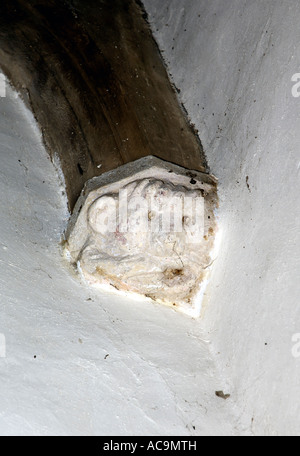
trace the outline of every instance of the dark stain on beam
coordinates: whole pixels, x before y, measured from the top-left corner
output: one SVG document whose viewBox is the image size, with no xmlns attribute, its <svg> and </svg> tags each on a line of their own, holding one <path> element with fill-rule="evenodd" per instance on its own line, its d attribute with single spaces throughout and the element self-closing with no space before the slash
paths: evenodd
<svg viewBox="0 0 300 456">
<path fill-rule="evenodd" d="M 0 8 L 0 66 L 33 112 L 41 129 L 46 147 L 52 157 L 56 154 L 59 158 L 65 177 L 70 207 L 72 210 L 86 180 L 134 160 L 149 155 L 154 155 L 190 169 L 207 170 L 206 160 L 199 140 L 187 120 L 170 82 L 161 57 L 153 38 L 140 2 L 132 0 L 2 0 Z"/>
</svg>

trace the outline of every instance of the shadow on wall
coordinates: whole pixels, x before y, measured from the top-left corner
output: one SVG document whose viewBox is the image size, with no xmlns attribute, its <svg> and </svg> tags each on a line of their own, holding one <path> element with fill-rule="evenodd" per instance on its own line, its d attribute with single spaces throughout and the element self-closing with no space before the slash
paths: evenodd
<svg viewBox="0 0 300 456">
<path fill-rule="evenodd" d="M 73 208 L 85 182 L 89 179 L 129 162 L 148 155 L 154 155 L 190 169 L 206 171 L 207 165 L 200 142 L 187 121 L 168 78 L 164 65 L 139 2 L 132 0 L 70 0 L 63 2 L 56 0 L 2 0 L 0 8 L 0 65 L 33 112 L 40 126 L 46 146 L 51 156 L 60 160 L 65 177 L 70 209 Z"/>
</svg>

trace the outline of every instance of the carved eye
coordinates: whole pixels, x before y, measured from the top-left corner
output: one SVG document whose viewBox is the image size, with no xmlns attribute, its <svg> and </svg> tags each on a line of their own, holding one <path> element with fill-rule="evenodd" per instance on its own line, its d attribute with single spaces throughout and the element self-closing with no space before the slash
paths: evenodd
<svg viewBox="0 0 300 456">
<path fill-rule="evenodd" d="M 190 226 L 191 222 L 191 221 L 190 217 L 186 216 L 185 215 L 182 219 L 183 225 L 186 226 Z"/>
<path fill-rule="evenodd" d="M 148 219 L 150 222 L 153 218 L 154 220 L 155 215 L 153 211 L 149 211 L 148 214 Z"/>
</svg>

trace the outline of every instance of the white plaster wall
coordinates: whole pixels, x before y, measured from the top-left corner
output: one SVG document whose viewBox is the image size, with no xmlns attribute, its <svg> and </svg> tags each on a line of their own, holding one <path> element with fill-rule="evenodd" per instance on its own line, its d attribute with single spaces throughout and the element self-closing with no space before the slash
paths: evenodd
<svg viewBox="0 0 300 456">
<path fill-rule="evenodd" d="M 198 322 L 162 306 L 95 291 L 84 285 L 62 259 L 59 244 L 68 219 L 64 190 L 42 144 L 41 137 L 31 113 L 27 111 L 18 96 L 7 85 L 7 96 L 0 99 L 0 185 L 1 205 L 0 228 L 0 435 L 176 435 L 234 435 L 238 432 L 233 401 L 217 398 L 214 392 L 226 388 L 210 353 L 206 337 Z M 2 350 L 5 337 L 6 353 Z"/>
<path fill-rule="evenodd" d="M 300 71 L 300 2 L 293 0 L 144 0 L 153 30 L 176 86 L 181 90 L 180 98 L 197 128 L 206 152 L 211 170 L 220 179 L 220 225 L 223 235 L 223 242 L 206 301 L 205 325 L 210 334 L 212 347 L 229 390 L 235 400 L 240 423 L 245 431 L 266 435 L 300 435 L 300 361 L 291 355 L 293 333 L 300 333 L 299 278 L 300 254 L 300 183 L 300 100 L 292 97 L 292 75 Z"/>
</svg>

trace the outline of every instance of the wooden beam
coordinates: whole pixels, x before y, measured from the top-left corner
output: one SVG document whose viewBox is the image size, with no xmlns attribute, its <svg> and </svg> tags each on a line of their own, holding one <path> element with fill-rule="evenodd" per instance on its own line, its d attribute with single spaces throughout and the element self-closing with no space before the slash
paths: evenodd
<svg viewBox="0 0 300 456">
<path fill-rule="evenodd" d="M 189 124 L 169 79 L 159 51 L 154 41 L 141 6 L 134 0 L 2 0 L 0 8 L 0 66 L 17 89 L 33 112 L 43 133 L 44 141 L 51 157 L 58 156 L 65 176 L 70 207 L 72 210 L 86 180 L 144 156 L 153 155 L 190 169 L 208 171 L 200 141 Z"/>
</svg>

